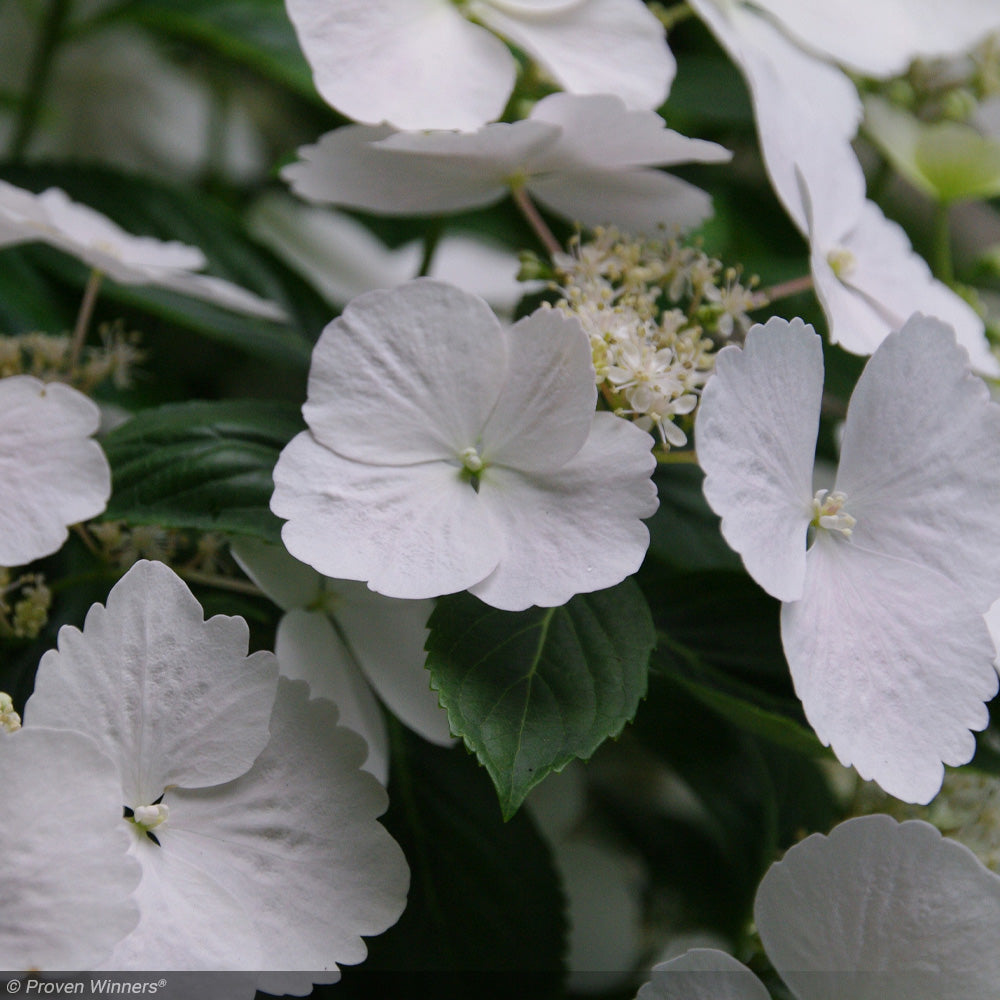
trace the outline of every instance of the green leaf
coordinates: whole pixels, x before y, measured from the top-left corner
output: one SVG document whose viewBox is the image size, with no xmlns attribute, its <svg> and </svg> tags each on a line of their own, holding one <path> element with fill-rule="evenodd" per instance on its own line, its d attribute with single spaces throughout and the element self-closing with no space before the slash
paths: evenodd
<svg viewBox="0 0 1000 1000">
<path fill-rule="evenodd" d="M 651 675 L 649 697 L 640 710 L 632 731 L 642 746 L 667 766 L 670 780 L 661 779 L 659 795 L 643 795 L 642 783 L 608 790 L 620 801 L 619 821 L 651 867 L 656 882 L 664 883 L 682 896 L 687 918 L 693 926 L 711 926 L 737 940 L 745 927 L 760 878 L 776 854 L 779 817 L 771 771 L 755 739 L 701 704 L 670 678 Z M 651 766 L 646 773 L 657 774 Z"/>
<path fill-rule="evenodd" d="M 406 909 L 397 925 L 368 943 L 369 957 L 359 969 L 346 968 L 335 992 L 346 1000 L 362 997 L 423 1000 L 424 996 L 493 998 L 528 997 L 549 1000 L 559 996 L 565 929 L 563 898 L 549 852 L 527 814 L 502 824 L 494 797 L 482 773 L 461 747 L 444 749 L 427 744 L 396 723 L 391 723 L 392 761 L 389 788 L 390 807 L 382 822 L 402 847 L 411 868 L 411 885 Z"/>
<path fill-rule="evenodd" d="M 282 0 L 135 0 L 123 8 L 120 19 L 140 23 L 157 35 L 184 42 L 225 59 L 227 63 L 243 67 L 277 83 L 304 98 L 319 103 L 309 67 L 302 53 Z"/>
<path fill-rule="evenodd" d="M 660 635 L 653 661 L 655 668 L 705 705 L 748 732 L 796 752 L 814 756 L 828 754 L 806 722 L 799 702 L 794 693 L 780 640 L 779 603 L 765 593 L 744 573 L 721 571 L 685 573 L 648 561 L 640 577 Z"/>
<path fill-rule="evenodd" d="M 720 518 L 709 508 L 702 491 L 703 473 L 699 466 L 687 464 L 666 464 L 658 467 L 654 474 L 659 496 L 659 506 L 655 514 L 646 522 L 650 532 L 650 554 L 670 565 L 691 569 L 740 568 L 740 558 L 726 543 L 719 530 Z"/>
<path fill-rule="evenodd" d="M 102 439 L 113 473 L 113 494 L 103 518 L 168 527 L 247 534 L 273 542 L 280 540 L 280 522 L 268 509 L 273 488 L 272 471 L 282 448 L 303 426 L 296 406 L 269 401 L 248 400 L 171 404 L 142 412 Z"/>
<path fill-rule="evenodd" d="M 608 736 L 617 736 L 632 717 L 645 693 L 649 655 L 656 638 L 644 596 L 634 582 L 628 580 L 614 588 L 577 596 L 561 607 L 512 613 L 493 609 L 467 593 L 441 598 L 430 620 L 427 667 L 455 734 L 463 737 L 493 778 L 505 819 L 515 814 L 527 793 L 551 771 L 560 770 L 575 757 L 587 759 Z"/>
</svg>

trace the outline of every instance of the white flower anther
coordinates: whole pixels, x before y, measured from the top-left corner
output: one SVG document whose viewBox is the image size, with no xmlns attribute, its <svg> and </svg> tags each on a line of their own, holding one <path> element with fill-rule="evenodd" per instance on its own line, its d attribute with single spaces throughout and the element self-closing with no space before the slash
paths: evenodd
<svg viewBox="0 0 1000 1000">
<path fill-rule="evenodd" d="M 469 472 L 478 473 L 485 467 L 481 456 L 475 447 L 470 447 L 463 450 L 459 455 L 464 466 Z"/>
<path fill-rule="evenodd" d="M 155 805 L 141 806 L 134 809 L 133 819 L 135 824 L 143 830 L 148 831 L 158 827 L 168 819 L 169 809 L 167 805 L 161 803 Z"/>
</svg>

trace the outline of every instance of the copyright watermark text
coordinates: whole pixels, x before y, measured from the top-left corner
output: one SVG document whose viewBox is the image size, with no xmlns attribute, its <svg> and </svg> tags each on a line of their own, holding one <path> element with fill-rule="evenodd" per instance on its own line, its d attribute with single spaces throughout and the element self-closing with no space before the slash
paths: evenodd
<svg viewBox="0 0 1000 1000">
<path fill-rule="evenodd" d="M 165 989 L 168 981 L 164 978 L 149 980 L 126 980 L 90 977 L 76 980 L 60 979 L 40 979 L 27 977 L 22 979 L 11 979 L 6 982 L 6 992 L 11 995 L 20 994 L 26 997 L 37 996 L 76 995 L 90 996 L 133 995 L 154 995 Z"/>
</svg>

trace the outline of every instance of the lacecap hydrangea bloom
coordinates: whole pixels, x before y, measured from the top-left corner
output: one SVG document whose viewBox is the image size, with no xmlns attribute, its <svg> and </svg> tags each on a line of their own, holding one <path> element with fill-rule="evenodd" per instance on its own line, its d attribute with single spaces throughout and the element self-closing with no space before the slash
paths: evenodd
<svg viewBox="0 0 1000 1000">
<path fill-rule="evenodd" d="M 827 836 L 815 833 L 790 849 L 764 876 L 755 898 L 754 921 L 768 958 L 797 1000 L 966 1000 L 994 997 L 1000 976 L 1000 877 L 986 869 L 966 847 L 942 837 L 933 826 L 917 819 L 900 824 L 886 815 L 855 818 L 839 825 Z M 651 981 L 640 989 L 637 1000 L 769 1000 L 769 992 L 753 972 L 729 954 L 713 949 L 696 949 L 654 968 Z"/>
<path fill-rule="evenodd" d="M 1000 412 L 947 325 L 918 315 L 879 345 L 858 381 L 849 406 L 836 480 L 814 493 L 813 464 L 823 386 L 821 338 L 800 320 L 773 319 L 749 332 L 744 349 L 727 347 L 716 356 L 716 373 L 705 388 L 696 424 L 696 443 L 708 502 L 722 518 L 722 533 L 763 589 L 783 602 L 780 633 L 794 684 L 810 724 L 839 759 L 898 798 L 926 804 L 940 789 L 944 766 L 968 763 L 976 749 L 972 732 L 988 725 L 987 702 L 997 693 L 996 650 L 983 616 L 1000 593 L 1000 537 L 996 529 L 996 504 L 1000 491 Z M 816 534 L 807 552 L 807 534 Z"/>
<path fill-rule="evenodd" d="M 304 415 L 309 428 L 286 446 L 274 470 L 273 511 L 287 521 L 281 535 L 290 553 L 328 577 L 366 581 L 371 589 L 392 597 L 423 598 L 465 590 L 504 611 L 564 604 L 573 594 L 611 587 L 638 569 L 649 541 L 643 521 L 657 509 L 650 436 L 612 413 L 595 413 L 596 392 L 589 341 L 577 321 L 555 310 L 540 310 L 506 330 L 483 300 L 431 279 L 419 279 L 392 290 L 359 296 L 325 329 L 314 351 Z"/>
<path fill-rule="evenodd" d="M 335 108 L 352 119 L 370 124 L 388 123 L 400 129 L 474 129 L 501 116 L 516 80 L 516 61 L 501 36 L 535 59 L 565 90 L 580 94 L 615 94 L 633 108 L 653 109 L 665 101 L 676 67 L 661 24 L 640 0 L 472 0 L 457 5 L 450 0 L 286 0 L 286 6 L 320 94 Z"/>
<path fill-rule="evenodd" d="M 618 97 L 554 94 L 538 102 L 527 119 L 484 126 L 475 133 L 434 132 L 402 133 L 385 126 L 348 126 L 325 134 L 317 144 L 299 149 L 300 160 L 281 171 L 295 193 L 307 200 L 386 214 L 422 215 L 452 212 L 493 204 L 513 189 L 521 188 L 548 209 L 568 219 L 590 226 L 612 223 L 632 232 L 650 232 L 660 225 L 687 230 L 709 217 L 712 209 L 710 196 L 694 185 L 653 168 L 687 163 L 728 161 L 731 153 L 715 143 L 689 138 L 669 129 L 654 111 L 629 111 Z"/>
<path fill-rule="evenodd" d="M 138 562 L 111 591 L 106 604 L 91 607 L 82 632 L 69 625 L 59 631 L 59 648 L 43 656 L 22 729 L 3 738 L 33 748 L 32 785 L 18 785 L 18 802 L 5 802 L 5 823 L 3 866 L 11 856 L 29 862 L 5 873 L 5 893 L 31 901 L 29 930 L 0 923 L 0 959 L 6 969 L 96 967 L 120 970 L 235 970 L 255 973 L 258 987 L 269 992 L 309 992 L 312 983 L 338 980 L 337 963 L 360 963 L 367 953 L 361 935 L 378 934 L 396 921 L 405 903 L 409 871 L 400 849 L 376 819 L 388 804 L 381 784 L 359 769 L 366 753 L 363 739 L 341 727 L 333 704 L 309 697 L 307 685 L 279 678 L 275 655 L 262 651 L 247 655 L 249 630 L 243 618 L 219 616 L 204 621 L 201 607 L 182 581 L 162 563 Z M 72 800 L 72 837 L 51 816 L 52 804 Z M 83 874 L 79 885 L 52 885 L 66 866 L 67 855 Z M 21 948 L 26 933 L 44 944 L 37 956 Z"/>
<path fill-rule="evenodd" d="M 57 383 L 46 384 L 31 376 L 19 375 L 0 379 L 0 411 L 4 413 L 5 433 L 0 448 L 0 499 L 0 566 L 19 566 L 57 551 L 67 539 L 67 527 L 102 513 L 112 492 L 110 466 L 99 444 L 90 437 L 97 431 L 100 419 L 99 407 L 76 389 Z"/>
</svg>

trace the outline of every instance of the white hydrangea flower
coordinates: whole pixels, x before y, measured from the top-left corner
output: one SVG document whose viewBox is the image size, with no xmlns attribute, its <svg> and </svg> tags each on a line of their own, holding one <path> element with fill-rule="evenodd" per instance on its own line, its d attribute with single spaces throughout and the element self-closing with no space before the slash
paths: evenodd
<svg viewBox="0 0 1000 1000">
<path fill-rule="evenodd" d="M 389 769 L 389 748 L 385 720 L 372 692 L 410 729 L 439 746 L 453 743 L 446 716 L 424 670 L 426 625 L 434 604 L 428 600 L 405 601 L 381 596 L 357 581 L 327 579 L 280 547 L 249 538 L 237 538 L 231 544 L 231 553 L 244 571 L 285 613 L 278 625 L 275 650 L 283 676 L 308 682 L 315 697 L 326 697 L 339 707 L 342 724 L 365 737 L 369 752 L 364 766 L 385 786 Z"/>
<path fill-rule="evenodd" d="M 830 1000 L 847 996 L 855 1000 L 962 1000 L 994 996 L 1000 977 L 1000 877 L 986 869 L 966 847 L 942 837 L 934 827 L 917 819 L 900 824 L 886 815 L 855 818 L 839 825 L 828 836 L 815 833 L 790 849 L 766 874 L 755 897 L 754 919 L 767 955 L 796 1000 Z M 732 956 L 712 949 L 696 949 L 653 969 L 652 980 L 641 988 L 636 1000 L 769 1000 L 770 994 L 754 973 Z"/>
<path fill-rule="evenodd" d="M 716 358 L 716 373 L 704 390 L 696 426 L 697 455 L 706 473 L 705 496 L 722 519 L 722 532 L 760 586 L 782 602 L 782 640 L 796 690 L 811 725 L 842 761 L 902 800 L 927 803 L 940 788 L 944 766 L 966 764 L 976 749 L 971 731 L 988 725 L 986 703 L 997 693 L 996 652 L 983 616 L 1000 591 L 1000 545 L 996 531 L 996 499 L 1000 492 L 1000 407 L 990 401 L 986 386 L 969 371 L 967 353 L 955 344 L 952 331 L 937 320 L 916 316 L 877 348 L 856 386 L 847 415 L 839 467 L 831 492 L 813 493 L 813 463 L 823 382 L 821 339 L 801 320 L 774 319 L 749 331 L 745 348 L 727 347 Z M 816 532 L 811 548 L 805 548 L 810 525 Z"/>
<path fill-rule="evenodd" d="M 393 597 L 424 598 L 468 589 L 490 605 L 508 610 L 561 605 L 575 594 L 611 587 L 639 568 L 649 536 L 641 520 L 656 509 L 651 442 L 647 434 L 608 413 L 594 414 L 596 395 L 589 343 L 578 323 L 555 310 L 541 310 L 505 331 L 484 301 L 432 279 L 419 279 L 393 290 L 360 295 L 323 333 L 314 351 L 304 414 L 310 429 L 292 440 L 277 462 L 272 510 L 287 521 L 282 536 L 288 551 L 326 576 L 367 581 L 370 589 Z"/>
<path fill-rule="evenodd" d="M 354 297 L 367 291 L 393 287 L 418 276 L 424 252 L 423 241 L 415 240 L 390 250 L 372 231 L 343 212 L 303 204 L 289 195 L 271 193 L 258 200 L 251 210 L 247 223 L 256 239 L 268 246 L 304 277 L 333 305 L 341 308 Z M 428 275 L 484 298 L 499 313 L 512 315 L 520 299 L 528 292 L 544 289 L 544 282 L 518 282 L 520 262 L 516 254 L 474 234 L 448 233 L 436 245 Z"/>
<path fill-rule="evenodd" d="M 0 735 L 0 843 L 0 884 L 3 888 L 4 913 L 0 921 L 0 968 L 10 971 L 92 968 L 108 958 L 114 945 L 136 927 L 139 912 L 131 896 L 141 877 L 138 863 L 128 856 L 130 837 L 123 821 L 117 767 L 88 736 L 33 726 Z M 53 817 L 53 809 L 64 811 L 64 819 Z"/>
<path fill-rule="evenodd" d="M 6 470 L 0 481 L 0 566 L 19 566 L 57 551 L 68 537 L 67 527 L 102 513 L 111 494 L 111 470 L 100 445 L 91 438 L 100 424 L 100 411 L 94 403 L 77 390 L 59 383 L 45 384 L 31 376 L 19 375 L 0 379 L 0 409 L 4 413 L 5 433 L 0 449 L 0 461 Z"/>
<path fill-rule="evenodd" d="M 374 124 L 385 122 L 401 129 L 474 129 L 500 117 L 515 83 L 516 61 L 498 34 L 534 58 L 563 88 L 576 94 L 617 94 L 630 108 L 653 109 L 665 100 L 676 69 L 660 23 L 640 0 L 471 0 L 457 4 L 449 0 L 286 0 L 287 9 L 320 93 L 334 108 L 359 122 Z"/>
<path fill-rule="evenodd" d="M 165 242 L 151 237 L 130 235 L 101 213 L 71 199 L 59 188 L 51 188 L 38 195 L 0 180 L 0 247 L 40 241 L 78 258 L 91 268 L 122 284 L 153 285 L 212 302 L 223 307 L 278 321 L 286 318 L 284 311 L 275 304 L 220 278 L 196 272 L 205 266 L 206 260 L 200 249 L 176 242 Z"/>
<path fill-rule="evenodd" d="M 618 97 L 553 94 L 537 103 L 528 118 L 511 124 L 496 123 L 467 134 L 451 132 L 402 133 L 385 126 L 350 126 L 325 134 L 317 144 L 299 149 L 300 160 L 281 171 L 293 190 L 307 200 L 363 209 L 380 214 L 430 215 L 490 205 L 519 185 L 554 213 L 589 226 L 613 223 L 633 232 L 651 232 L 659 225 L 687 230 L 711 215 L 711 199 L 702 189 L 652 168 L 692 162 L 723 162 L 732 154 L 715 143 L 685 137 L 667 127 L 654 111 L 628 111 Z"/>
<path fill-rule="evenodd" d="M 82 632 L 68 625 L 59 630 L 59 648 L 43 656 L 22 731 L 9 739 L 60 728 L 67 739 L 83 730 L 110 762 L 97 778 L 121 829 L 132 834 L 128 858 L 123 852 L 119 865 L 129 872 L 137 861 L 143 875 L 133 897 L 140 911 L 136 929 L 122 928 L 105 969 L 252 970 L 269 992 L 308 991 L 313 983 L 339 979 L 336 963 L 360 963 L 367 953 L 361 935 L 380 933 L 398 918 L 405 901 L 409 873 L 400 849 L 375 819 L 387 806 L 383 787 L 358 769 L 366 751 L 359 736 L 337 725 L 337 710 L 326 700 L 309 700 L 307 685 L 278 678 L 276 658 L 266 651 L 247 655 L 249 629 L 241 618 L 217 616 L 205 621 L 201 607 L 182 581 L 163 563 L 138 562 L 110 592 L 106 606 L 91 607 Z M 38 897 L 47 935 L 70 955 L 81 926 L 99 922 L 110 896 L 94 890 L 89 911 L 83 904 L 67 915 L 58 898 Z M 97 831 L 95 822 L 74 817 L 72 844 L 88 842 Z M 90 767 L 79 781 L 89 789 L 93 784 Z M 56 968 L 75 964 L 76 959 L 56 958 Z"/>
<path fill-rule="evenodd" d="M 713 0 L 692 0 L 692 4 L 746 77 L 751 92 L 764 163 L 778 197 L 810 245 L 810 262 L 816 291 L 827 317 L 832 341 L 855 353 L 870 354 L 891 330 L 898 329 L 914 311 L 937 316 L 952 326 L 960 343 L 968 350 L 975 369 L 985 374 L 1000 375 L 1000 364 L 989 350 L 980 316 L 959 296 L 934 278 L 925 261 L 913 251 L 905 232 L 865 197 L 865 177 L 851 145 L 863 110 L 854 85 L 842 71 L 801 49 L 768 19 L 743 4 L 719 5 Z M 820 9 L 811 2 L 802 8 Z"/>
</svg>

